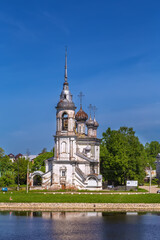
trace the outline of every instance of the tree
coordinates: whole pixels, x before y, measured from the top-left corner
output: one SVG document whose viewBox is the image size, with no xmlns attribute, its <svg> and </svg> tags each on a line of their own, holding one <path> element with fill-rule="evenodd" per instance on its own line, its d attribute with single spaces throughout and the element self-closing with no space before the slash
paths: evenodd
<svg viewBox="0 0 160 240">
<path fill-rule="evenodd" d="M 1 147 L 0 150 L 0 184 L 1 188 L 3 186 L 8 186 L 12 184 L 14 184 L 14 177 L 13 168 L 13 164 L 9 157 L 7 155 L 6 156 L 4 151 Z"/>
<path fill-rule="evenodd" d="M 150 166 L 152 166 L 153 169 L 155 169 L 155 163 L 157 154 L 160 153 L 160 143 L 157 141 L 153 141 L 149 143 L 146 143 L 145 146 L 145 150 L 148 158 L 148 162 Z"/>
<path fill-rule="evenodd" d="M 47 148 L 43 148 L 41 154 L 46 153 L 47 152 Z"/>
<path fill-rule="evenodd" d="M 0 158 L 4 156 L 4 151 L 1 147 L 0 150 Z"/>
<path fill-rule="evenodd" d="M 6 155 L 4 155 L 4 156 L 0 158 L 0 167 L 1 173 L 2 175 L 6 173 L 7 172 L 9 172 L 13 170 L 13 164 L 9 157 Z"/>
<path fill-rule="evenodd" d="M 9 186 L 14 184 L 15 183 L 15 179 L 13 174 L 9 173 L 5 173 L 0 179 L 0 187 Z"/>
<path fill-rule="evenodd" d="M 103 135 L 100 152 L 101 166 L 101 171 L 104 180 L 109 180 L 110 182 L 114 182 L 115 185 L 120 184 L 125 184 L 126 180 L 137 180 L 140 182 L 142 182 L 145 176 L 145 172 L 144 170 L 146 165 L 147 157 L 143 145 L 139 141 L 138 137 L 136 137 L 133 128 L 123 127 L 118 130 L 111 130 L 109 127 L 106 132 L 103 133 Z"/>
<path fill-rule="evenodd" d="M 34 163 L 32 167 L 32 171 L 41 170 L 39 171 L 45 172 L 45 160 L 50 158 L 53 157 L 53 152 L 46 152 L 42 154 L 41 154 L 34 159 Z"/>
<path fill-rule="evenodd" d="M 26 184 L 27 180 L 27 170 L 28 162 L 29 160 L 24 159 L 26 158 L 19 158 L 15 163 L 14 161 L 14 165 L 15 179 L 17 185 L 18 183 L 18 174 L 19 176 L 19 184 L 22 185 Z"/>
</svg>

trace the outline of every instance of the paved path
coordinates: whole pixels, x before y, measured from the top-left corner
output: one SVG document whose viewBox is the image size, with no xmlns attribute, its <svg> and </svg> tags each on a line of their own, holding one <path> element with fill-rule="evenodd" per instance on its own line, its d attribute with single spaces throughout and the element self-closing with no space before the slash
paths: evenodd
<svg viewBox="0 0 160 240">
<path fill-rule="evenodd" d="M 152 185 L 151 188 L 151 193 L 157 193 L 157 190 L 160 190 L 160 188 L 158 188 L 158 185 Z M 144 189 L 149 191 L 150 190 L 150 186 L 140 186 L 140 188 Z"/>
</svg>

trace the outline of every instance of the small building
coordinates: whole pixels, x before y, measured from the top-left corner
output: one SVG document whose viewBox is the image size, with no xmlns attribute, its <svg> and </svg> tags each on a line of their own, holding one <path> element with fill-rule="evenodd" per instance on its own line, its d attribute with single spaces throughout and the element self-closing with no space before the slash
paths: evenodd
<svg viewBox="0 0 160 240">
<path fill-rule="evenodd" d="M 23 157 L 23 154 L 20 153 L 15 156 L 15 161 L 19 160 L 18 159 Z"/>
<path fill-rule="evenodd" d="M 29 161 L 33 163 L 35 158 L 39 155 L 23 155 L 23 156 L 26 160 L 29 159 Z"/>
<path fill-rule="evenodd" d="M 148 166 L 145 170 L 146 175 L 145 180 L 148 181 L 149 181 L 151 175 L 151 179 L 156 178 L 156 170 L 150 170 L 150 169 Z"/>
<path fill-rule="evenodd" d="M 10 153 L 8 156 L 13 163 L 15 161 L 15 157 L 14 154 Z"/>
</svg>

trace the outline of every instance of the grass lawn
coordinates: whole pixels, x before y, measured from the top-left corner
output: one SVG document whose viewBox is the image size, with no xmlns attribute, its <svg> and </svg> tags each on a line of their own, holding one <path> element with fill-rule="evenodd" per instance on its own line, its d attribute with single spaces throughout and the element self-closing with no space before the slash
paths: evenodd
<svg viewBox="0 0 160 240">
<path fill-rule="evenodd" d="M 38 192 L 36 193 L 49 192 L 51 193 L 52 192 L 57 192 L 55 193 L 60 192 L 58 193 L 62 192 L 60 193 L 65 192 L 73 192 L 77 193 L 75 192 L 80 193 L 78 192 L 83 193 L 98 193 L 96 192 L 101 193 L 108 192 L 106 193 L 119 192 L 126 192 L 130 193 L 131 192 L 136 192 L 134 193 L 139 192 L 148 192 L 148 190 L 140 188 L 138 188 L 137 191 L 130 191 L 132 190 L 128 191 L 124 191 L 120 190 L 122 191 L 118 190 L 120 191 L 116 190 L 98 190 L 100 191 L 92 190 L 94 191 L 90 190 L 75 190 L 69 189 L 61 190 L 63 189 L 57 190 L 46 190 L 48 189 L 39 190 L 41 189 L 37 190 L 31 190 L 30 192 L 34 193 Z"/>
<path fill-rule="evenodd" d="M 100 194 L 102 195 L 94 194 L 82 194 L 84 193 L 78 194 L 63 194 L 59 193 L 57 194 L 37 193 L 33 193 L 29 192 L 28 194 L 24 192 L 13 192 L 11 195 L 11 192 L 4 193 L 0 192 L 0 202 L 15 202 L 19 203 L 32 202 L 59 203 L 160 203 L 160 195 L 158 194 L 106 194 Z M 10 197 L 12 197 L 12 201 L 9 201 Z"/>
</svg>

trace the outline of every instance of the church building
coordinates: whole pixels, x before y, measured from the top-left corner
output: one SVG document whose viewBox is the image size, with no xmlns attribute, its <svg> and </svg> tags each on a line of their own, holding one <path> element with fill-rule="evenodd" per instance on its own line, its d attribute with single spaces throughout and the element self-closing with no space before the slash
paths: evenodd
<svg viewBox="0 0 160 240">
<path fill-rule="evenodd" d="M 67 188 L 74 189 L 79 189 L 98 190 L 102 189 L 102 177 L 100 174 L 100 139 L 97 138 L 97 129 L 99 125 L 95 118 L 95 113 L 93 120 L 90 113 L 89 120 L 87 113 L 84 112 L 82 108 L 82 102 L 81 102 L 79 111 L 76 113 L 76 108 L 74 102 L 73 102 L 71 93 L 69 89 L 69 85 L 67 75 L 67 52 L 65 58 L 65 74 L 62 92 L 61 92 L 59 101 L 56 107 L 56 133 L 54 137 L 55 142 L 54 157 L 50 158 L 45 161 L 45 173 L 40 171 L 36 171 L 30 175 L 30 183 L 31 187 L 36 187 L 37 183 L 37 177 L 41 179 L 41 187 L 49 189 L 63 189 Z"/>
</svg>

